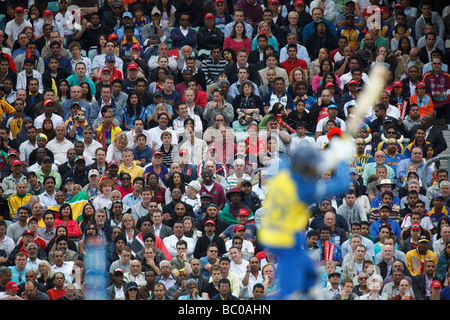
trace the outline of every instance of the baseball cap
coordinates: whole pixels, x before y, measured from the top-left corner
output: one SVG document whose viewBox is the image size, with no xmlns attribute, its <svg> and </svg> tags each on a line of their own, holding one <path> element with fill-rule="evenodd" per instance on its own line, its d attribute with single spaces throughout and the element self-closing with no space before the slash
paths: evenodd
<svg viewBox="0 0 450 320">
<path fill-rule="evenodd" d="M 438 198 L 439 197 L 443 198 L 445 201 L 445 196 L 441 193 L 436 193 L 433 198 L 434 199 Z"/>
<path fill-rule="evenodd" d="M 390 210 L 391 208 L 392 207 L 388 204 L 384 203 L 385 204 L 381 204 L 379 207 L 379 211 L 380 210 L 385 207 L 389 208 Z"/>
<path fill-rule="evenodd" d="M 403 87 L 403 82 L 401 81 L 395 81 L 393 85 L 393 87 Z"/>
<path fill-rule="evenodd" d="M 355 17 L 357 16 L 353 13 L 346 13 L 344 17 L 344 18 L 351 17 Z"/>
<path fill-rule="evenodd" d="M 48 156 L 44 156 L 42 159 L 42 163 L 47 162 L 53 162 L 51 158 Z"/>
<path fill-rule="evenodd" d="M 216 225 L 214 221 L 212 220 L 207 220 L 205 223 L 205 225 L 210 224 Z"/>
<path fill-rule="evenodd" d="M 352 85 L 353 84 L 359 85 L 358 81 L 352 79 L 352 80 L 349 81 L 348 86 Z"/>
<path fill-rule="evenodd" d="M 22 236 L 31 235 L 34 237 L 34 236 L 33 232 L 27 229 L 23 231 Z"/>
<path fill-rule="evenodd" d="M 89 177 L 93 175 L 95 175 L 99 176 L 99 172 L 95 169 L 91 169 L 88 174 Z"/>
<path fill-rule="evenodd" d="M 430 284 L 430 288 L 438 288 L 436 287 L 442 288 L 442 284 L 439 280 L 435 280 Z"/>
<path fill-rule="evenodd" d="M 411 226 L 411 230 L 419 229 L 420 230 L 421 229 L 419 224 L 414 224 L 412 225 Z"/>
<path fill-rule="evenodd" d="M 305 4 L 303 0 L 299 0 L 295 1 L 295 6 L 302 5 L 300 6 L 305 6 Z"/>
<path fill-rule="evenodd" d="M 124 30 L 125 30 L 129 29 L 134 30 L 134 25 L 130 23 L 131 24 L 127 24 L 123 26 Z"/>
<path fill-rule="evenodd" d="M 127 70 L 134 69 L 138 69 L 138 65 L 136 63 L 132 62 L 130 63 L 129 63 L 127 68 L 129 69 Z"/>
<path fill-rule="evenodd" d="M 109 54 L 105 56 L 105 62 L 114 61 L 115 61 L 115 59 L 114 55 L 110 54 Z"/>
<path fill-rule="evenodd" d="M 118 36 L 115 34 L 113 33 L 108 36 L 108 40 L 117 39 L 118 39 Z"/>
<path fill-rule="evenodd" d="M 8 152 L 8 156 L 11 155 L 12 155 L 15 154 L 13 155 L 19 156 L 19 153 L 16 149 L 10 148 Z"/>
<path fill-rule="evenodd" d="M 108 164 L 109 168 L 110 167 L 114 165 L 118 167 L 119 167 L 119 165 L 117 161 L 113 160 L 111 160 Z"/>
<path fill-rule="evenodd" d="M 206 193 L 204 193 L 200 195 L 200 198 L 208 198 L 212 200 L 213 198 L 210 194 Z"/>
<path fill-rule="evenodd" d="M 133 17 L 132 13 L 130 12 L 124 12 L 122 16 L 122 18 L 123 18 L 127 17 L 132 19 Z"/>
<path fill-rule="evenodd" d="M 335 87 L 333 86 L 335 86 L 334 83 L 330 82 L 326 84 L 325 87 L 326 88 L 330 87 L 331 86 Z"/>
<path fill-rule="evenodd" d="M 234 226 L 233 231 L 246 230 L 245 226 L 241 224 L 238 224 Z"/>
<path fill-rule="evenodd" d="M 400 8 L 398 7 L 403 8 L 404 8 L 402 4 L 398 3 L 396 4 L 395 4 L 393 8 L 395 9 L 396 8 Z"/>
<path fill-rule="evenodd" d="M 152 15 L 157 14 L 161 15 L 161 12 L 156 6 L 152 9 L 151 14 Z"/>
<path fill-rule="evenodd" d="M 329 108 L 333 108 L 338 109 L 338 108 L 335 104 L 331 104 L 327 107 Z"/>
<path fill-rule="evenodd" d="M 135 49 L 140 51 L 141 49 L 139 45 L 135 44 L 133 44 L 130 49 Z"/>
<path fill-rule="evenodd" d="M 181 149 L 179 152 L 179 156 L 183 156 L 181 155 L 186 154 L 187 156 L 188 152 L 186 149 Z"/>
<path fill-rule="evenodd" d="M 42 14 L 44 16 L 49 15 L 53 15 L 52 11 L 49 9 L 45 9 Z"/>
<path fill-rule="evenodd" d="M 161 90 L 157 90 L 153 95 L 153 97 L 158 97 L 156 96 L 163 97 L 162 91 Z"/>
<path fill-rule="evenodd" d="M 354 167 L 350 167 L 349 169 L 349 173 L 358 174 L 357 169 Z"/>
<path fill-rule="evenodd" d="M 77 156 L 74 160 L 74 162 L 78 162 L 76 161 L 81 160 L 85 161 L 85 158 L 84 157 L 79 155 L 80 156 Z"/>
<path fill-rule="evenodd" d="M 20 6 L 19 6 L 15 8 L 15 12 L 24 12 L 24 8 Z"/>
<path fill-rule="evenodd" d="M 245 209 L 240 209 L 238 216 L 239 215 L 248 216 L 249 214 L 249 212 Z"/>
<path fill-rule="evenodd" d="M 279 5 L 279 0 L 270 0 L 269 3 L 270 4 L 278 3 Z"/>
<path fill-rule="evenodd" d="M 421 82 L 418 82 L 416 86 L 417 88 L 426 87 L 426 84 L 424 82 L 420 81 Z"/>
<path fill-rule="evenodd" d="M 314 24 L 317 25 L 322 22 L 323 23 L 325 23 L 325 26 L 327 24 L 326 19 L 322 17 L 321 17 L 317 18 L 317 19 Z"/>
<path fill-rule="evenodd" d="M 213 13 L 208 13 L 205 15 L 205 19 L 211 18 L 214 19 L 215 17 Z"/>
<path fill-rule="evenodd" d="M 50 103 L 54 104 L 55 102 L 53 100 L 49 99 L 44 101 L 44 106 L 46 106 Z"/>
<path fill-rule="evenodd" d="M 14 160 L 11 165 L 11 166 L 22 165 L 22 162 L 19 160 Z"/>
<path fill-rule="evenodd" d="M 12 281 L 10 281 L 6 284 L 5 289 L 7 290 L 18 291 L 19 289 L 19 288 L 16 282 Z"/>
<path fill-rule="evenodd" d="M 153 156 L 160 155 L 158 156 L 162 156 L 162 152 L 159 151 L 155 151 L 153 154 Z"/>
<path fill-rule="evenodd" d="M 241 184 L 241 186 L 248 185 L 250 185 L 251 187 L 252 184 L 250 180 L 243 180 Z"/>
<path fill-rule="evenodd" d="M 109 67 L 104 67 L 100 70 L 100 74 L 103 74 L 101 73 L 107 72 L 111 73 L 111 69 L 107 68 Z"/>
<path fill-rule="evenodd" d="M 222 2 L 224 2 L 224 0 L 216 0 L 215 3 Z"/>
<path fill-rule="evenodd" d="M 138 287 L 137 283 L 133 281 L 129 282 L 128 281 L 126 288 L 127 290 L 132 289 L 137 289 Z"/>
<path fill-rule="evenodd" d="M 425 236 L 427 235 L 422 235 L 418 237 L 420 238 L 418 240 L 419 244 L 421 242 L 429 242 L 429 239 Z"/>
<path fill-rule="evenodd" d="M 328 276 L 328 278 L 330 278 L 335 275 L 339 276 L 340 278 L 341 274 L 339 272 L 333 271 L 335 272 L 331 272 Z"/>
<path fill-rule="evenodd" d="M 122 269 L 118 268 L 116 269 L 115 269 L 113 274 L 116 275 L 117 273 L 121 273 L 123 276 L 124 273 Z"/>
</svg>

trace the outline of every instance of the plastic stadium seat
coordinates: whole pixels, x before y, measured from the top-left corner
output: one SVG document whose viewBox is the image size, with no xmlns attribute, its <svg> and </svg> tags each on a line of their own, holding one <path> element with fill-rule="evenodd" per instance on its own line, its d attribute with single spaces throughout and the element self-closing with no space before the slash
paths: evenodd
<svg viewBox="0 0 450 320">
<path fill-rule="evenodd" d="M 54 13 L 58 11 L 59 10 L 58 1 L 50 1 L 52 2 L 48 2 L 47 10 L 48 9 L 49 9 Z"/>
</svg>

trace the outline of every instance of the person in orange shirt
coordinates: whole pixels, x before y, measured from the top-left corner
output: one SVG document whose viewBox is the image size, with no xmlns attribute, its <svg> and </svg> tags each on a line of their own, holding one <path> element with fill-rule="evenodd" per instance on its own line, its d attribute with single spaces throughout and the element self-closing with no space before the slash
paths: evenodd
<svg viewBox="0 0 450 320">
<path fill-rule="evenodd" d="M 423 82 L 419 81 L 416 86 L 416 93 L 410 97 L 410 100 L 411 104 L 416 104 L 420 107 L 419 111 L 422 117 L 427 114 L 433 115 L 434 108 L 434 104 L 431 95 L 429 95 L 426 91 L 426 84 Z"/>
</svg>

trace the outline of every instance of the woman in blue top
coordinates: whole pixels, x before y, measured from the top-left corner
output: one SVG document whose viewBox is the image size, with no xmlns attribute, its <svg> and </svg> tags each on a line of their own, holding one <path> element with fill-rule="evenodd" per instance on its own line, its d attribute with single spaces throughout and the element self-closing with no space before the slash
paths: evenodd
<svg viewBox="0 0 450 320">
<path fill-rule="evenodd" d="M 133 127 L 133 122 L 136 118 L 147 119 L 147 108 L 142 107 L 142 99 L 138 96 L 137 92 L 133 91 L 129 95 L 127 99 L 127 104 L 124 109 L 123 124 L 124 130 L 127 130 L 131 131 Z"/>
<path fill-rule="evenodd" d="M 275 37 L 271 32 L 271 31 L 270 27 L 268 23 L 264 21 L 261 21 L 258 26 L 257 33 L 258 34 L 262 33 L 267 35 L 268 39 L 268 44 L 273 46 L 278 55 L 278 51 L 279 52 L 277 39 Z M 252 50 L 255 50 L 259 48 L 259 46 L 257 42 L 257 37 L 254 37 L 252 41 Z"/>
</svg>

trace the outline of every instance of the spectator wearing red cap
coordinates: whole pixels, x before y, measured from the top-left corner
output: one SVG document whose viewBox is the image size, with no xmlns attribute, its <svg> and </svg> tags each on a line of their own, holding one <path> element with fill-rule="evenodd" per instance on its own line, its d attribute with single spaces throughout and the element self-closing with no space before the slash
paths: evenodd
<svg viewBox="0 0 450 320">
<path fill-rule="evenodd" d="M 124 36 L 123 36 L 118 39 L 119 57 L 123 59 L 124 57 L 129 58 L 130 56 L 130 51 L 132 46 L 134 45 L 138 45 L 141 50 L 141 54 L 144 54 L 140 40 L 134 35 L 134 31 L 135 29 L 133 24 L 128 24 L 124 26 Z"/>
<path fill-rule="evenodd" d="M 151 165 L 146 167 L 144 172 L 144 176 L 151 172 L 155 172 L 162 181 L 166 181 L 169 177 L 169 173 L 168 168 L 164 165 L 162 163 L 162 152 L 160 151 L 154 151 L 153 155 L 152 156 L 152 163 Z M 155 150 L 154 147 L 153 150 Z"/>
<path fill-rule="evenodd" d="M 434 280 L 430 285 L 430 289 L 431 293 L 423 299 L 426 300 L 443 300 L 443 297 L 441 297 L 441 293 L 443 286 L 440 280 Z"/>
<path fill-rule="evenodd" d="M 5 291 L 4 292 L 0 292 L 0 300 L 25 300 L 22 298 L 18 295 L 19 291 L 19 286 L 14 281 L 10 281 L 6 284 L 5 289 Z"/>
<path fill-rule="evenodd" d="M 211 265 L 214 264 L 214 256 L 221 256 L 227 252 L 223 238 L 218 236 L 216 231 L 217 227 L 216 225 L 216 221 L 210 219 L 203 222 L 204 228 L 204 232 L 202 236 L 198 238 L 195 246 L 193 256 L 197 259 L 203 259 L 200 261 L 205 263 L 201 265 L 204 268 L 207 264 L 207 259 Z M 215 246 L 210 246 L 211 242 L 215 244 Z M 210 269 L 207 266 L 205 270 Z M 215 250 L 218 252 L 211 252 Z"/>
<path fill-rule="evenodd" d="M 204 25 L 199 28 L 197 38 L 197 50 L 210 50 L 217 47 L 222 47 L 224 43 L 224 34 L 220 29 L 215 26 L 215 16 L 212 12 L 207 12 L 204 18 Z"/>
<path fill-rule="evenodd" d="M 247 240 L 251 243 L 255 242 L 256 236 L 257 228 L 254 223 L 248 223 L 249 215 L 249 211 L 245 209 L 241 209 L 238 214 L 236 218 L 238 223 L 230 225 L 229 227 L 222 232 L 219 236 L 224 239 L 232 239 L 236 236 L 240 236 L 243 240 Z M 226 242 L 227 249 L 230 247 L 232 242 Z M 252 250 L 249 252 L 254 252 L 253 245 L 251 245 Z M 243 249 L 243 251 L 248 251 L 247 249 Z M 241 230 L 244 230 L 244 232 L 240 233 Z"/>
<path fill-rule="evenodd" d="M 27 26 L 32 27 L 31 23 L 27 20 L 24 19 L 25 11 L 23 7 L 19 6 L 17 6 L 14 13 L 15 17 L 14 19 L 10 21 L 6 24 L 4 32 L 9 36 L 6 40 L 6 44 L 11 50 L 13 49 L 13 45 L 18 38 L 18 36 L 25 26 Z"/>
<path fill-rule="evenodd" d="M 390 104 L 396 107 L 400 112 L 400 116 L 403 120 L 409 112 L 410 106 L 410 98 L 405 91 L 403 87 L 403 82 L 398 80 L 394 81 L 392 89 L 389 96 L 390 96 Z"/>
</svg>

